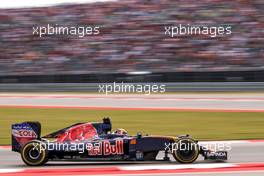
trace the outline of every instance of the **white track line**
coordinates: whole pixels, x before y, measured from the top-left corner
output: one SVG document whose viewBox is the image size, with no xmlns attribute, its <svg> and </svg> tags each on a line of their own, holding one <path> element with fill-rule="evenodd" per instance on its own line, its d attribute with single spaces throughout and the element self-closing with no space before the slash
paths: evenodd
<svg viewBox="0 0 264 176">
<path fill-rule="evenodd" d="M 203 169 L 220 168 L 233 167 L 237 166 L 236 164 L 222 163 L 211 163 L 209 164 L 191 164 L 173 165 L 155 165 L 151 166 L 147 165 L 141 166 L 130 166 L 118 167 L 122 170 L 135 170 L 133 171 L 140 170 L 167 170 L 184 169 Z"/>
<path fill-rule="evenodd" d="M 18 172 L 22 172 L 26 169 L 15 169 L 9 168 L 11 169 L 6 168 L 4 169 L 0 169 L 0 173 L 7 173 Z"/>
</svg>

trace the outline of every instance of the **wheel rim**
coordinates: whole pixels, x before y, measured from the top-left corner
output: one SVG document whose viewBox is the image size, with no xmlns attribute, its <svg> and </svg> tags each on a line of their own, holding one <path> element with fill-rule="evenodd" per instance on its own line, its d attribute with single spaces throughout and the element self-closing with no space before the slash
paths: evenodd
<svg viewBox="0 0 264 176">
<path fill-rule="evenodd" d="M 34 160 L 37 160 L 39 158 L 40 154 L 39 150 L 33 148 L 29 150 L 29 157 Z"/>
</svg>

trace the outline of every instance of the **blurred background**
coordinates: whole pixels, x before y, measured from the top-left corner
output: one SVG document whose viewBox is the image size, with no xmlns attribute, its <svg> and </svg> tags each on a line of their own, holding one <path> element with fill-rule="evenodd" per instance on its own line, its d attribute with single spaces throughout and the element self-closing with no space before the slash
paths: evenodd
<svg viewBox="0 0 264 176">
<path fill-rule="evenodd" d="M 260 0 L 212 0 L 190 1 L 180 0 L 175 1 L 167 0 L 121 0 L 123 1 L 92 2 L 84 4 L 56 4 L 46 7 L 26 7 L 21 8 L 9 6 L 0 8 L 0 83 L 78 83 L 123 81 L 128 82 L 195 82 L 204 81 L 208 82 L 217 81 L 223 82 L 230 81 L 249 82 L 264 81 L 264 2 Z M 210 26 L 227 25 L 232 26 L 232 35 L 222 36 L 214 38 L 201 35 L 190 35 L 171 38 L 165 35 L 164 26 L 176 24 L 206 25 Z M 100 27 L 100 34 L 95 36 L 89 36 L 82 38 L 76 36 L 62 35 L 45 36 L 41 38 L 32 34 L 32 26 L 53 25 L 76 26 L 91 25 Z"/>
<path fill-rule="evenodd" d="M 263 139 L 264 78 L 264 0 L 258 0 L 146 0 L 120 0 L 110 1 L 84 0 L 80 1 L 60 0 L 52 1 L 10 0 L 0 2 L 0 92 L 0 120 L 1 130 L 0 144 L 8 144 L 10 140 L 10 124 L 22 121 L 39 121 L 43 124 L 44 134 L 80 121 L 100 121 L 102 117 L 109 116 L 113 119 L 115 126 L 125 128 L 134 134 L 139 130 L 145 133 L 170 135 L 183 134 L 192 134 L 200 139 L 212 140 L 221 139 Z M 166 84 L 166 92 L 177 92 L 152 95 L 148 97 L 144 95 L 98 95 L 98 85 L 112 82 Z M 165 26 L 176 26 L 180 24 L 184 25 L 217 26 L 232 26 L 232 34 L 219 36 L 214 38 L 204 35 L 188 35 L 171 37 L 165 34 Z M 100 26 L 100 34 L 82 37 L 67 35 L 45 35 L 41 38 L 37 35 L 33 35 L 33 27 L 47 25 L 57 26 Z"/>
</svg>

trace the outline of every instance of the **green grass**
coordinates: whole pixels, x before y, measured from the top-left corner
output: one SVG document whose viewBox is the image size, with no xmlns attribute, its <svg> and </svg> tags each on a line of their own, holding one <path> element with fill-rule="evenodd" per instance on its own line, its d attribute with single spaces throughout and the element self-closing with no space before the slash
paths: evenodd
<svg viewBox="0 0 264 176">
<path fill-rule="evenodd" d="M 217 140 L 240 139 L 257 139 L 264 138 L 264 113 L 250 112 L 246 113 L 232 112 L 187 112 L 165 111 L 151 111 L 105 110 L 88 110 L 66 109 L 33 109 L 11 108 L 0 108 L 0 144 L 10 144 L 10 138 L 11 134 L 10 127 L 11 123 L 17 123 L 25 121 L 40 121 L 42 125 L 42 135 L 49 133 L 77 122 L 101 121 L 103 117 L 107 116 L 111 117 L 113 125 L 113 129 L 118 128 L 124 128 L 128 130 L 129 134 L 133 135 L 137 132 L 141 132 L 144 134 L 168 135 L 191 134 L 194 138 L 202 140 Z"/>
</svg>

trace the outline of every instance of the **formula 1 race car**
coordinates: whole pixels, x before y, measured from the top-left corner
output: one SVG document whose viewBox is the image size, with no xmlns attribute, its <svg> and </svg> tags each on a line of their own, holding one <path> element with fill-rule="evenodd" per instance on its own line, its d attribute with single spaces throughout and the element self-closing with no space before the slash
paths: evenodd
<svg viewBox="0 0 264 176">
<path fill-rule="evenodd" d="M 155 161 L 159 152 L 164 153 L 162 161 L 170 161 L 169 155 L 172 154 L 175 160 L 181 163 L 193 163 L 201 154 L 205 159 L 214 160 L 227 160 L 227 151 L 211 151 L 199 145 L 197 141 L 186 135 L 176 137 L 158 136 L 144 136 L 139 133 L 135 136 L 129 136 L 125 130 L 121 129 L 111 133 L 112 124 L 109 118 L 104 118 L 102 122 L 78 123 L 42 137 L 41 137 L 41 126 L 39 122 L 25 122 L 12 125 L 12 151 L 19 152 L 25 164 L 32 166 L 44 165 L 48 161 L 104 161 L 108 160 L 123 161 Z"/>
</svg>

